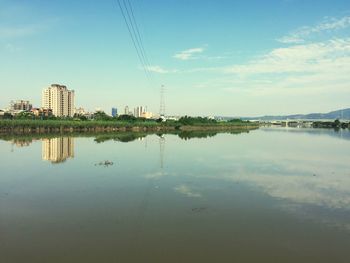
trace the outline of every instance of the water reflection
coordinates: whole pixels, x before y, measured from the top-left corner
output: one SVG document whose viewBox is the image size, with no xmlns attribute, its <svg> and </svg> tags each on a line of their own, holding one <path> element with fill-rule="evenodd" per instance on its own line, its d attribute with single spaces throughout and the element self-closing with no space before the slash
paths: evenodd
<svg viewBox="0 0 350 263">
<path fill-rule="evenodd" d="M 164 171 L 164 156 L 165 146 L 166 140 L 164 135 L 162 134 L 163 135 L 159 135 L 159 144 L 160 160 L 160 167 L 161 171 L 160 171 L 163 175 Z"/>
<path fill-rule="evenodd" d="M 157 137 L 164 138 L 165 135 L 171 135 L 169 134 L 177 135 L 180 139 L 184 140 L 195 139 L 206 139 L 212 137 L 214 137 L 219 134 L 236 134 L 249 133 L 249 130 L 244 129 L 242 130 L 237 130 L 228 132 L 218 131 L 203 131 L 199 130 L 181 131 L 169 132 L 165 134 L 161 133 L 157 133 Z M 137 140 L 141 140 L 145 139 L 148 135 L 152 135 L 154 133 L 142 133 L 131 132 L 127 133 L 119 133 L 105 134 L 101 134 L 95 135 L 94 142 L 101 143 L 109 141 L 124 142 L 131 142 Z"/>
<path fill-rule="evenodd" d="M 181 131 L 181 132 L 177 134 L 180 139 L 185 140 L 196 139 L 205 139 L 217 136 L 219 134 L 232 134 L 232 135 L 236 134 L 236 135 L 244 133 L 249 133 L 249 130 L 236 130 L 228 132 L 209 131 L 193 130 L 189 130 L 191 131 Z"/>
<path fill-rule="evenodd" d="M 329 136 L 345 140 L 350 140 L 350 134 L 349 129 L 338 129 L 340 128 L 335 129 L 317 128 L 318 129 L 312 128 L 291 128 L 289 127 L 279 128 L 273 127 L 275 128 L 261 128 L 261 130 L 269 132 L 277 132 L 281 133 L 282 132 L 298 134 L 306 134 L 314 136 L 316 135 L 319 136 Z"/>
<path fill-rule="evenodd" d="M 60 163 L 64 162 L 69 158 L 74 158 L 74 138 L 72 137 L 60 137 L 56 138 L 42 139 L 42 159 L 46 161 L 50 161 L 53 163 Z"/>
<path fill-rule="evenodd" d="M 13 139 L 12 142 L 13 145 L 20 148 L 22 147 L 26 147 L 30 146 L 33 141 L 32 139 Z"/>
<path fill-rule="evenodd" d="M 195 131 L 184 131 L 178 134 L 179 138 L 184 139 L 182 140 L 187 140 L 195 138 L 200 138 L 204 139 L 212 137 L 214 137 L 219 133 L 215 132 L 211 132 Z"/>
<path fill-rule="evenodd" d="M 36 262 L 37 255 L 44 255 L 47 262 L 108 262 L 117 254 L 120 262 L 225 262 L 347 262 L 349 258 L 350 226 L 350 142 L 344 130 L 343 136 L 333 135 L 333 130 L 272 129 L 256 131 L 238 136 L 213 132 L 181 132 L 170 134 L 129 133 L 107 134 L 83 134 L 76 138 L 60 136 L 53 138 L 34 137 L 39 141 L 8 155 L 9 147 L 1 147 L 17 141 L 18 145 L 26 145 L 21 138 L 7 137 L 6 142 L 0 141 L 0 152 L 2 159 L 0 163 L 0 224 L 4 241 L 0 247 L 0 262 Z M 26 251 L 26 254 L 12 253 L 10 259 L 18 256 L 19 260 L 1 260 L 5 251 Z M 52 166 L 40 161 L 40 151 L 44 160 L 59 163 L 74 157 L 74 161 Z M 108 170 L 95 164 L 109 157 L 114 164 L 103 162 L 102 166 L 108 165 Z M 77 254 L 83 243 L 85 250 Z M 138 257 L 132 261 L 130 255 Z M 247 255 L 257 256 L 247 259 Z"/>
<path fill-rule="evenodd" d="M 110 134 L 106 133 L 107 134 L 101 134 L 95 135 L 95 137 L 94 141 L 98 143 L 101 143 L 109 141 L 114 141 L 127 143 L 125 142 L 131 142 L 136 140 L 145 138 L 148 135 L 145 133 L 134 133 L 130 132 L 132 133 L 114 133 Z"/>
<path fill-rule="evenodd" d="M 183 184 L 184 185 L 180 185 L 174 188 L 175 191 L 188 197 L 191 197 L 198 198 L 203 196 L 198 192 L 194 191 L 192 188 L 187 185 Z"/>
</svg>

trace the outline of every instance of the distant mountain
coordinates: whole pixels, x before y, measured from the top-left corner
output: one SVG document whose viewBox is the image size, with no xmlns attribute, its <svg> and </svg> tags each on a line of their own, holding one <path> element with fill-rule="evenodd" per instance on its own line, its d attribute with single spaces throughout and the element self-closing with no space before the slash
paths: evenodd
<svg viewBox="0 0 350 263">
<path fill-rule="evenodd" d="M 321 119 L 328 120 L 333 120 L 337 119 L 350 120 L 350 108 L 346 108 L 348 109 L 345 109 L 334 111 L 327 113 L 321 113 L 301 114 L 289 115 L 271 116 L 251 117 L 241 117 L 241 119 L 248 120 L 284 120 L 288 119 L 291 120 L 295 119 L 316 120 L 323 120 Z"/>
</svg>

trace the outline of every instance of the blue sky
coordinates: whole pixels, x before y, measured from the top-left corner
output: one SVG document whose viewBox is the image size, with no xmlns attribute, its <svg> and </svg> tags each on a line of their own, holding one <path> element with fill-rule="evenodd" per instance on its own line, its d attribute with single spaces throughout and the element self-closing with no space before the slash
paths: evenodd
<svg viewBox="0 0 350 263">
<path fill-rule="evenodd" d="M 166 86 L 166 110 L 168 114 L 249 116 L 269 114 L 324 112 L 350 106 L 350 1 L 323 1 L 299 0 L 249 1 L 215 0 L 175 0 L 153 1 L 131 0 L 150 64 L 148 68 L 152 75 L 152 82 L 147 79 L 137 56 L 116 1 L 36 1 L 0 0 L 0 108 L 6 107 L 11 99 L 28 99 L 40 107 L 41 89 L 53 83 L 61 83 L 76 91 L 76 105 L 92 110 L 98 107 L 109 112 L 112 106 L 118 107 L 144 105 L 154 112 L 159 110 L 159 92 L 161 84 Z"/>
</svg>

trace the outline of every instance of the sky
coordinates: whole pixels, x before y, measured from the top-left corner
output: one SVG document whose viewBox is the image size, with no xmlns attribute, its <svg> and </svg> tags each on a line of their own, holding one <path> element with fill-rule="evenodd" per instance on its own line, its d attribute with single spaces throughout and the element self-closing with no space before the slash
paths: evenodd
<svg viewBox="0 0 350 263">
<path fill-rule="evenodd" d="M 118 4 L 117 0 L 94 1 L 90 0 L 61 1 L 25 0 L 0 0 L 0 108 L 6 108 L 11 100 L 23 99 L 30 100 L 36 107 L 41 105 L 41 90 L 56 82 L 76 91 L 76 106 L 92 111 L 99 107 L 109 113 L 112 107 L 117 107 L 120 112 L 126 107 L 147 106 L 148 110 L 158 113 L 160 105 L 160 88 L 164 84 L 166 115 L 223 116 L 253 116 L 321 112 L 350 107 L 350 0 L 319 1 L 309 0 L 161 0 L 130 0 L 148 61 L 144 67 L 140 62 Z"/>
</svg>

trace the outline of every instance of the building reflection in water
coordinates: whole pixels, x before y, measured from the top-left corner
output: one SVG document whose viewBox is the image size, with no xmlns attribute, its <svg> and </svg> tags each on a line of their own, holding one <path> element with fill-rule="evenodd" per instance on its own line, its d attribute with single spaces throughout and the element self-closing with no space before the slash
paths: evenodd
<svg viewBox="0 0 350 263">
<path fill-rule="evenodd" d="M 13 139 L 11 142 L 13 143 L 11 144 L 17 147 L 25 147 L 30 146 L 30 144 L 34 141 L 31 139 L 26 140 L 24 139 Z"/>
<path fill-rule="evenodd" d="M 43 139 L 42 142 L 42 159 L 46 161 L 50 161 L 53 163 L 61 163 L 65 161 L 69 158 L 74 158 L 74 138 L 72 137 L 59 137 L 57 138 Z"/>
</svg>

